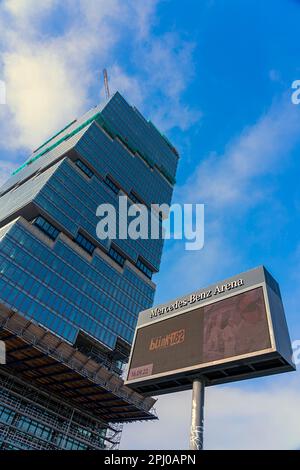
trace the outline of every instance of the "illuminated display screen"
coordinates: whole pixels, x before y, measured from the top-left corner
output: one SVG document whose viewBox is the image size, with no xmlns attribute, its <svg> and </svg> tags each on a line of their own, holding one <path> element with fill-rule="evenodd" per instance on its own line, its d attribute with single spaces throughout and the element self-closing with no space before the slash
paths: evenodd
<svg viewBox="0 0 300 470">
<path fill-rule="evenodd" d="M 270 348 L 271 344 L 266 310 L 262 286 L 251 290 L 188 312 L 159 321 L 138 329 L 135 342 L 128 376 L 128 380 L 133 380 L 158 374 L 166 373 L 182 369 L 235 357 Z"/>
</svg>

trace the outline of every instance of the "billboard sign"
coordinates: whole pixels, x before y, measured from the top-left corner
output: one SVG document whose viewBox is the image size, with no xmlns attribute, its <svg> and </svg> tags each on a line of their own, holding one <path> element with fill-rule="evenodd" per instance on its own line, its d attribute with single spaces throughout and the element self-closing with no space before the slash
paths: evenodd
<svg viewBox="0 0 300 470">
<path fill-rule="evenodd" d="M 200 375 L 208 385 L 284 371 L 293 370 L 292 352 L 278 284 L 265 269 L 261 267 L 175 300 L 168 303 L 145 311 L 140 314 L 131 353 L 126 384 L 144 394 L 158 394 L 191 388 L 193 379 Z"/>
</svg>

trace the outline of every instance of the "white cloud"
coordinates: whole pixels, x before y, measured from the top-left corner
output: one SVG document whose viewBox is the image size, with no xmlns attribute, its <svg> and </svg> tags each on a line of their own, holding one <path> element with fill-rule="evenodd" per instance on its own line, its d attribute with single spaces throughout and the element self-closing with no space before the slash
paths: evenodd
<svg viewBox="0 0 300 470">
<path fill-rule="evenodd" d="M 195 74 L 194 65 L 192 60 L 195 44 L 181 39 L 176 33 L 167 33 L 159 37 L 150 39 L 137 48 L 135 60 L 137 64 L 141 64 L 146 78 L 144 85 L 144 93 L 148 90 L 157 90 L 158 96 L 156 103 L 150 104 L 150 111 L 152 118 L 156 124 L 161 130 L 166 131 L 174 127 L 178 127 L 184 131 L 199 120 L 202 115 L 200 111 L 191 107 L 183 102 L 183 95 L 188 85 L 193 79 Z"/>
<path fill-rule="evenodd" d="M 179 193 L 183 198 L 208 204 L 212 207 L 221 209 L 231 206 L 249 207 L 265 196 L 269 188 L 258 184 L 259 177 L 271 175 L 279 171 L 288 157 L 290 149 L 300 140 L 300 109 L 290 104 L 289 96 L 284 96 L 281 101 L 275 104 L 252 126 L 245 129 L 237 139 L 230 143 L 222 156 L 213 154 L 200 163 L 188 181 Z"/>
<path fill-rule="evenodd" d="M 138 36 L 138 40 L 142 40 L 148 36 L 151 30 L 152 25 L 156 22 L 155 11 L 156 13 L 156 8 L 160 0 L 143 0 L 143 2 L 133 2 L 133 6 L 136 18 L 137 30 Z"/>
<path fill-rule="evenodd" d="M 200 251 L 186 251 L 184 240 L 173 243 L 166 242 L 160 270 L 156 280 L 158 284 L 155 302 L 160 303 L 212 283 L 217 279 L 222 279 L 232 276 L 237 272 L 254 267 L 244 262 L 245 254 L 253 242 L 250 237 L 241 243 L 237 236 L 246 217 L 247 212 L 259 204 L 265 204 L 268 199 L 268 209 L 273 208 L 272 214 L 281 217 L 281 212 L 276 207 L 276 200 L 272 202 L 273 188 L 270 176 L 280 174 L 289 156 L 289 152 L 300 139 L 300 108 L 290 104 L 289 97 L 285 96 L 276 103 L 254 124 L 244 129 L 238 137 L 231 141 L 222 155 L 212 154 L 198 164 L 187 182 L 180 187 L 175 188 L 174 203 L 205 203 L 204 246 Z M 264 217 L 264 221 L 255 237 L 256 242 L 274 227 L 269 225 L 275 221 Z M 165 285 L 170 286 L 166 291 Z M 262 259 L 258 264 L 266 261 Z M 259 223 L 257 219 L 254 223 Z"/>
<path fill-rule="evenodd" d="M 202 113 L 198 110 L 184 104 L 178 99 L 164 99 L 157 104 L 154 108 L 152 112 L 152 119 L 156 124 L 158 128 L 165 132 L 166 132 L 175 127 L 178 127 L 181 131 L 186 131 L 193 125 L 199 121 L 202 117 Z"/>
<path fill-rule="evenodd" d="M 172 97 L 177 97 L 185 90 L 187 81 L 190 81 L 194 74 L 194 69 L 192 61 L 192 56 L 195 45 L 190 42 L 179 40 L 178 35 L 173 33 L 167 33 L 160 37 L 152 40 L 147 43 L 145 48 L 142 48 L 141 55 L 145 57 L 144 69 L 148 72 L 152 85 L 164 90 L 167 96 Z M 140 54 L 137 58 L 140 59 Z"/>
<path fill-rule="evenodd" d="M 123 430 L 120 448 L 121 450 L 134 449 L 150 449 L 154 450 L 171 449 L 187 449 L 190 419 L 191 396 L 191 392 L 177 392 L 179 393 L 166 395 L 159 398 L 156 407 L 159 418 L 159 420 L 142 423 L 131 424 L 125 425 Z"/>
<path fill-rule="evenodd" d="M 214 449 L 295 449 L 300 446 L 300 415 L 299 374 L 296 380 L 286 377 L 286 381 L 274 378 L 273 383 L 261 390 L 248 390 L 237 386 L 211 389 L 208 394 L 207 405 L 207 448 Z"/>
<path fill-rule="evenodd" d="M 241 243 L 237 236 L 246 217 L 247 212 L 259 204 L 267 204 L 269 210 L 273 207 L 272 215 L 281 218 L 281 212 L 276 206 L 276 199 L 272 200 L 274 188 L 271 177 L 280 174 L 284 166 L 288 164 L 289 153 L 300 139 L 300 108 L 290 104 L 288 97 L 284 96 L 281 100 L 272 106 L 255 124 L 244 129 L 238 137 L 229 143 L 223 155 L 213 154 L 200 162 L 188 180 L 183 186 L 175 188 L 174 202 L 205 203 L 205 240 L 203 249 L 198 252 L 189 252 L 184 250 L 184 243 L 166 244 L 162 260 L 161 271 L 158 277 L 158 302 L 165 301 L 178 295 L 177 286 L 180 278 L 180 293 L 191 291 L 216 280 L 231 276 L 242 269 L 249 269 L 254 266 L 245 264 L 243 260 L 252 243 L 251 237 Z M 255 235 L 256 242 L 265 233 L 273 229 L 274 220 L 264 217 L 264 223 Z M 167 292 L 159 286 L 169 285 L 168 299 L 165 298 Z"/>
<path fill-rule="evenodd" d="M 253 266 L 244 263 L 245 254 L 252 244 L 251 236 L 242 242 L 236 237 L 245 221 L 247 212 L 259 204 L 267 204 L 269 210 L 273 208 L 272 214 L 281 219 L 281 212 L 272 198 L 274 189 L 271 177 L 279 174 L 288 162 L 290 152 L 300 139 L 300 107 L 291 105 L 287 95 L 277 102 L 252 125 L 244 129 L 239 136 L 231 141 L 222 155 L 212 154 L 198 164 L 189 179 L 180 187 L 175 187 L 174 202 L 185 203 L 205 203 L 205 236 L 204 247 L 198 252 L 184 251 L 184 241 L 178 241 L 174 244 L 166 242 L 160 271 L 156 280 L 158 284 L 156 302 L 162 302 L 204 286 L 216 280 L 231 276 L 243 269 L 249 269 Z M 264 234 L 273 230 L 274 219 L 265 218 L 254 236 L 256 243 L 260 237 L 264 244 Z M 170 286 L 166 292 L 165 285 Z M 253 223 L 260 224 L 258 220 Z"/>
<path fill-rule="evenodd" d="M 221 279 L 226 271 L 228 276 L 236 274 L 234 273 L 235 266 L 239 266 L 241 261 L 239 251 L 228 243 L 228 234 L 224 232 L 224 228 L 221 222 L 211 222 L 205 221 L 205 238 L 204 247 L 198 251 L 187 251 L 184 249 L 185 241 L 179 241 L 175 243 L 166 243 L 163 254 L 161 270 L 158 276 L 159 280 L 155 300 L 157 304 L 185 294 L 213 282 L 217 279 Z M 168 284 L 168 289 L 164 288 Z"/>
<path fill-rule="evenodd" d="M 10 134 L 9 146 L 35 147 L 60 126 L 64 125 L 81 111 L 82 103 L 78 98 L 81 92 L 81 86 L 75 79 L 74 75 L 56 53 L 52 54 L 46 47 L 45 51 L 40 49 L 33 54 L 28 49 L 18 53 L 11 53 L 4 56 L 5 72 L 5 79 L 8 84 L 7 101 L 11 115 L 12 122 L 16 131 Z M 7 128 L 12 124 L 7 123 Z"/>
<path fill-rule="evenodd" d="M 25 147 L 31 150 L 61 127 L 96 103 L 90 103 L 90 92 L 99 82 L 99 91 L 102 85 L 102 69 L 107 66 L 110 79 L 111 91 L 118 89 L 135 104 L 142 107 L 146 102 L 149 114 L 160 117 L 157 113 L 158 107 L 153 105 L 153 96 L 158 93 L 162 102 L 163 117 L 168 123 L 168 128 L 182 123 L 186 127 L 196 119 L 181 100 L 181 96 L 190 79 L 185 80 L 184 69 L 192 69 L 192 46 L 178 37 L 165 37 L 152 34 L 152 25 L 157 20 L 155 16 L 157 1 L 148 0 L 144 2 L 113 0 L 108 1 L 68 0 L 62 4 L 54 0 L 35 2 L 31 0 L 6 0 L 0 7 L 0 16 L 2 35 L 2 42 L 0 46 L 0 72 L 7 84 L 7 105 L 9 112 L 7 121 L 1 123 L 1 132 L 6 135 L 6 141 L 2 144 L 16 149 Z M 122 63 L 122 56 L 118 59 L 122 48 L 128 55 L 128 59 L 139 56 L 138 71 L 129 73 Z M 161 70 L 160 58 L 165 64 L 166 81 L 162 81 Z M 58 14 L 67 20 L 57 27 L 54 20 Z M 173 101 L 175 113 L 170 109 Z M 183 61 L 180 68 L 177 60 Z M 54 29 L 51 33 L 51 23 Z M 104 98 L 102 92 L 99 97 Z"/>
<path fill-rule="evenodd" d="M 4 9 L 5 9 L 17 19 L 24 21 L 29 19 L 33 17 L 39 16 L 47 13 L 54 5 L 58 3 L 58 0 L 44 0 L 41 2 L 36 2 L 36 0 L 4 0 L 3 5 Z"/>
<path fill-rule="evenodd" d="M 134 104 L 134 106 L 139 107 L 143 105 L 144 95 L 141 86 L 141 81 L 136 77 L 128 74 L 117 64 L 115 64 L 110 67 L 109 72 L 109 86 L 111 94 L 118 91 L 126 97 L 130 103 Z M 104 89 L 103 91 L 103 97 L 104 95 Z"/>
<path fill-rule="evenodd" d="M 31 2 L 22 4 L 11 2 L 6 3 L 8 7 L 14 14 L 19 22 L 10 24 L 4 31 L 4 44 L 2 52 L 3 72 L 7 87 L 7 105 L 9 109 L 11 118 L 6 124 L 7 143 L 12 147 L 34 147 L 70 120 L 83 112 L 88 106 L 88 96 L 89 86 L 93 78 L 91 74 L 91 63 L 97 51 L 100 66 L 114 41 L 112 28 L 107 23 L 108 10 L 104 3 L 98 1 L 99 10 L 97 15 L 91 13 L 91 3 L 88 9 L 84 1 L 78 2 L 76 11 L 69 26 L 64 30 L 62 34 L 50 36 L 42 33 L 44 23 L 35 24 L 28 34 L 24 32 L 24 25 L 40 14 L 50 13 L 56 2 L 49 2 L 42 7 L 34 8 Z M 112 8 L 109 15 L 118 14 L 117 9 Z M 73 8 L 70 2 L 68 8 Z"/>
</svg>

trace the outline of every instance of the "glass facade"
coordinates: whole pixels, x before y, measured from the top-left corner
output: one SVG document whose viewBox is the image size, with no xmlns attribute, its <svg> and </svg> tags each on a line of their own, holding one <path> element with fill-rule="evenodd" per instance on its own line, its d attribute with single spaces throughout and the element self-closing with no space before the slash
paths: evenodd
<svg viewBox="0 0 300 470">
<path fill-rule="evenodd" d="M 96 229 L 99 219 L 96 214 L 97 207 L 103 203 L 111 203 L 119 213 L 119 197 L 124 194 L 129 196 L 128 204 L 143 201 L 148 207 L 152 204 L 170 203 L 178 159 L 177 152 L 163 135 L 117 92 L 105 106 L 98 106 L 79 119 L 74 121 L 37 149 L 0 190 L 0 303 L 19 312 L 25 317 L 33 320 L 72 344 L 77 344 L 78 336 L 82 334 L 109 355 L 116 350 L 118 344 L 122 344 L 125 360 L 132 340 L 139 311 L 152 306 L 156 286 L 151 281 L 152 274 L 158 271 L 163 247 L 163 240 L 101 240 L 97 238 Z M 28 433 L 47 439 L 48 427 L 39 426 L 25 419 L 17 424 Z M 3 410 L 3 419 L 14 419 Z M 74 445 L 71 440 L 64 447 L 70 448 Z"/>
</svg>

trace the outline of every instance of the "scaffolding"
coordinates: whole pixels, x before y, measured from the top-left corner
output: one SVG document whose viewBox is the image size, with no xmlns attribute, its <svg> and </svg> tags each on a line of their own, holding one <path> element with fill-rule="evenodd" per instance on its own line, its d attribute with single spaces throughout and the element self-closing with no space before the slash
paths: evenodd
<svg viewBox="0 0 300 470">
<path fill-rule="evenodd" d="M 93 417 L 80 409 L 74 408 L 70 404 L 53 397 L 10 374 L 0 369 L 0 397 L 1 409 L 5 411 L 4 415 L 13 417 L 5 423 L 0 412 L 0 448 L 5 448 L 7 444 L 28 448 L 49 450 L 74 448 L 97 450 L 118 448 L 121 436 L 122 424 L 118 423 L 111 425 Z M 27 417 L 31 422 L 32 432 L 22 430 L 22 424 Z M 33 431 L 39 429 L 39 435 Z"/>
<path fill-rule="evenodd" d="M 140 420 L 157 419 L 152 409 L 155 402 L 152 398 L 146 398 L 126 387 L 120 377 L 42 327 L 27 320 L 16 312 L 0 307 L 0 339 L 5 342 L 7 353 L 7 364 L 0 366 L 0 448 L 36 449 L 55 450 L 81 449 L 86 450 L 117 449 L 119 445 L 123 423 Z"/>
</svg>

